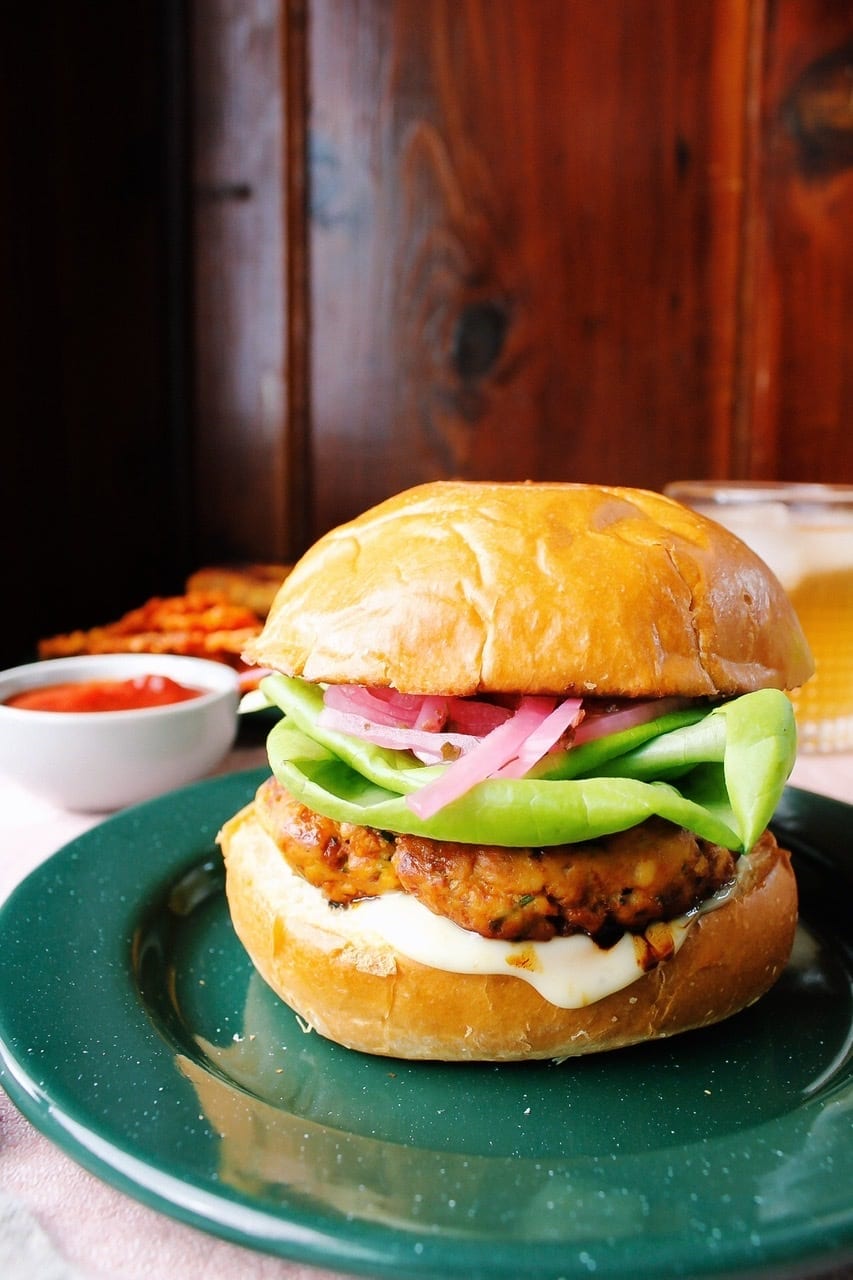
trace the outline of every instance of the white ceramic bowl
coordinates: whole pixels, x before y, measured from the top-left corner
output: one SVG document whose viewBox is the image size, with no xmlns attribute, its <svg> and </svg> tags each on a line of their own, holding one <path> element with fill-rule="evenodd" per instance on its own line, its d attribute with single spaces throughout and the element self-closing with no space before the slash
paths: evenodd
<svg viewBox="0 0 853 1280">
<path fill-rule="evenodd" d="M 236 673 L 225 664 L 178 655 L 118 654 L 52 659 L 0 671 L 0 772 L 60 807 L 77 811 L 108 812 L 139 802 L 204 776 L 222 762 L 236 736 L 239 695 Z M 87 680 L 124 680 L 143 675 L 162 675 L 188 686 L 204 690 L 201 696 L 173 704 L 128 711 L 64 712 L 19 709 L 4 704 L 15 694 L 40 686 Z"/>
</svg>

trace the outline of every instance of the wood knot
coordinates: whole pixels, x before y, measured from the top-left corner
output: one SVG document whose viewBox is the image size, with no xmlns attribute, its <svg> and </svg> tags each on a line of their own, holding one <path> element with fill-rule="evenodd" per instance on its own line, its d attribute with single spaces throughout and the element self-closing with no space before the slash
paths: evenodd
<svg viewBox="0 0 853 1280">
<path fill-rule="evenodd" d="M 828 179 L 853 166 L 853 40 L 844 44 L 811 64 L 799 78 L 782 106 L 781 118 L 796 146 L 798 168 L 806 179 Z"/>
<path fill-rule="evenodd" d="M 506 309 L 498 302 L 488 299 L 466 305 L 460 313 L 452 335 L 451 354 L 452 366 L 462 382 L 476 381 L 486 376 L 497 363 L 503 350 L 509 319 Z"/>
</svg>

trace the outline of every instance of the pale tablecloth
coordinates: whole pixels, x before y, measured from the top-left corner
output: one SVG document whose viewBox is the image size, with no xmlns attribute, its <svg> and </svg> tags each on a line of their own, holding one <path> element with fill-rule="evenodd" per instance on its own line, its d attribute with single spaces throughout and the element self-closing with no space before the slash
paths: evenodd
<svg viewBox="0 0 853 1280">
<path fill-rule="evenodd" d="M 331 1272 L 266 1256 L 231 1244 L 159 1214 L 90 1175 L 33 1128 L 0 1090 L 0 1278 L 7 1280 L 238 1280 L 334 1280 Z M 0 899 L 50 854 L 93 825 L 96 819 L 51 808 L 0 777 Z M 791 781 L 796 785 L 853 803 L 853 754 L 800 758 Z M 265 764 L 264 748 L 236 748 L 223 768 L 230 770 Z M 853 1279 L 853 1267 L 832 1273 L 834 1280 Z"/>
</svg>

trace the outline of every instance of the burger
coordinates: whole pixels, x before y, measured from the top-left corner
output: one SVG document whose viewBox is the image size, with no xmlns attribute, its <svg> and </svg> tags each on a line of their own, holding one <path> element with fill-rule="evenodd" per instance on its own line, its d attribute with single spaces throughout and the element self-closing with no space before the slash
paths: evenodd
<svg viewBox="0 0 853 1280">
<path fill-rule="evenodd" d="M 282 711 L 267 740 L 271 776 L 220 832 L 230 913 L 237 935 L 267 984 L 317 1033 L 357 1051 L 408 1059 L 503 1060 L 565 1057 L 613 1049 L 698 1028 L 731 1016 L 769 991 L 789 959 L 798 912 L 791 862 L 767 828 L 795 759 L 796 733 L 788 689 L 801 685 L 813 671 L 807 642 L 783 589 L 764 563 L 725 528 L 655 492 L 565 483 L 478 483 L 446 481 L 408 489 L 326 534 L 306 552 L 280 588 L 263 629 L 243 656 L 263 669 L 262 697 Z"/>
</svg>

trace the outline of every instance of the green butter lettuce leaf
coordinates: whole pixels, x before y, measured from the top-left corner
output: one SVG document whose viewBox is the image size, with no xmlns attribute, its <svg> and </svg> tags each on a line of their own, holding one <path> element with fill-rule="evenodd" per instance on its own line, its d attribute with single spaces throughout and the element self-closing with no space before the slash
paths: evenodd
<svg viewBox="0 0 853 1280">
<path fill-rule="evenodd" d="M 612 776 L 627 776 L 649 780 L 676 777 L 698 765 L 713 762 L 719 764 L 724 761 L 727 745 L 726 722 L 706 707 L 700 718 L 690 725 L 677 725 L 668 730 L 663 726 L 660 732 L 637 745 L 612 755 L 597 766 L 595 772 Z"/>
<path fill-rule="evenodd" d="M 405 798 L 448 766 L 423 766 L 408 752 L 387 750 L 320 727 L 316 721 L 322 706 L 322 690 L 303 681 L 276 675 L 263 680 L 264 694 L 285 713 L 268 737 L 269 763 L 282 785 L 303 803 L 335 820 L 452 841 L 534 847 L 583 841 L 626 829 L 655 814 L 690 829 L 701 837 L 733 849 L 750 849 L 769 821 L 793 765 L 796 742 L 792 708 L 784 694 L 774 690 L 759 691 L 711 709 L 694 708 L 552 757 L 538 772 L 520 780 L 492 779 L 483 782 L 427 820 L 418 819 Z"/>
<path fill-rule="evenodd" d="M 303 803 L 335 820 L 452 841 L 534 847 L 586 840 L 627 828 L 656 814 L 697 831 L 706 838 L 733 848 L 738 845 L 738 836 L 726 822 L 664 783 L 648 783 L 619 778 L 593 778 L 579 781 L 519 780 L 486 780 L 429 819 L 421 820 L 408 806 L 404 797 L 377 785 L 301 732 L 285 718 L 269 734 L 268 748 L 272 770 L 285 788 Z"/>
<path fill-rule="evenodd" d="M 676 729 L 707 720 L 709 706 L 694 706 L 679 711 L 671 712 L 657 719 L 582 744 L 567 751 L 555 751 L 546 756 L 534 770 L 535 776 L 559 779 L 592 776 L 605 772 L 607 762 L 622 756 L 652 739 Z"/>
<path fill-rule="evenodd" d="M 699 722 L 661 735 L 603 764 L 598 772 L 616 776 L 674 781 L 679 778 L 679 789 L 698 803 L 721 814 L 740 833 L 743 848 L 751 848 L 769 822 L 794 763 L 796 754 L 796 730 L 791 702 L 782 692 L 770 689 L 757 691 L 717 706 Z"/>
<path fill-rule="evenodd" d="M 796 728 L 792 706 L 788 698 L 774 690 L 764 690 L 719 706 L 714 714 L 726 720 L 727 742 L 724 763 L 725 782 L 734 814 L 746 848 L 751 847 L 768 823 L 779 801 L 785 783 L 795 763 L 797 745 Z"/>
</svg>

